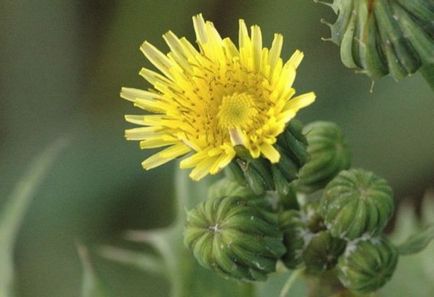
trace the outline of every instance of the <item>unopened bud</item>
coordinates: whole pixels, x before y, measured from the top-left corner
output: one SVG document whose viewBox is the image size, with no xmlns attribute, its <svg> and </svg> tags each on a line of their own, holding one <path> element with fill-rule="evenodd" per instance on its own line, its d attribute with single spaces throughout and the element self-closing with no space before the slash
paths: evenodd
<svg viewBox="0 0 434 297">
<path fill-rule="evenodd" d="M 295 269 L 302 263 L 303 259 L 303 250 L 305 242 L 304 237 L 306 232 L 305 227 L 300 217 L 300 211 L 292 210 L 282 212 L 279 216 L 279 221 L 280 227 L 283 232 L 283 242 L 286 248 L 286 252 L 281 259 L 287 268 L 291 269 Z"/>
<path fill-rule="evenodd" d="M 307 139 L 308 145 L 307 151 L 309 155 L 309 161 L 300 169 L 299 176 L 297 183 L 297 188 L 304 192 L 310 193 L 322 188 L 342 170 L 350 168 L 351 159 L 350 152 L 340 129 L 335 123 L 329 122 L 318 121 L 305 126 L 304 131 Z"/>
<path fill-rule="evenodd" d="M 379 234 L 384 228 L 393 212 L 394 204 L 391 188 L 385 180 L 368 171 L 356 169 L 343 171 L 326 186 L 321 204 L 321 211 L 327 227 L 333 236 L 350 240 L 358 238 L 365 234 L 372 236 Z"/>
<path fill-rule="evenodd" d="M 285 252 L 285 248 L 282 242 L 282 234 L 278 225 L 277 215 L 268 210 L 263 204 L 267 202 L 262 198 L 256 199 L 251 197 L 226 195 L 229 191 L 215 189 L 210 198 L 200 204 L 195 208 L 188 212 L 184 240 L 185 244 L 193 253 L 198 262 L 203 266 L 227 277 L 248 281 L 265 280 L 268 273 L 275 271 L 277 261 Z M 233 193 L 240 195 L 244 191 L 231 189 Z M 226 187 L 222 183 L 220 187 Z"/>
<path fill-rule="evenodd" d="M 339 260 L 338 267 L 338 277 L 344 286 L 351 290 L 360 293 L 368 293 L 376 290 L 383 286 L 392 276 L 397 264 L 398 258 L 398 253 L 395 247 L 385 238 L 374 238 L 367 240 L 360 240 L 349 244 L 345 253 Z"/>
</svg>

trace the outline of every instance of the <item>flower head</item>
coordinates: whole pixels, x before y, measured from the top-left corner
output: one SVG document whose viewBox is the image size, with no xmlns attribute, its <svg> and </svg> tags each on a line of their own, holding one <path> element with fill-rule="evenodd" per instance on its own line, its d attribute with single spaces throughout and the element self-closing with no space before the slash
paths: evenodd
<svg viewBox="0 0 434 297">
<path fill-rule="evenodd" d="M 125 120 L 143 127 L 126 130 L 126 138 L 130 140 L 139 140 L 141 149 L 167 147 L 145 160 L 142 164 L 145 169 L 151 169 L 178 157 L 190 154 L 180 162 L 181 168 L 193 168 L 190 176 L 197 181 L 209 173 L 214 175 L 227 165 L 236 155 L 234 146 L 243 145 L 255 159 L 262 156 L 274 163 L 279 161 L 280 155 L 273 145 L 284 130 L 286 125 L 296 114 L 298 110 L 312 103 L 315 98 L 314 93 L 308 93 L 292 98 L 296 91 L 292 87 L 297 68 L 304 55 L 297 50 L 285 64 L 280 57 L 283 40 L 282 35 L 276 33 L 270 49 L 262 47 L 261 29 L 257 26 L 252 26 L 250 36 L 244 20 L 240 20 L 238 49 L 230 39 L 220 37 L 212 22 L 204 21 L 201 14 L 192 18 L 199 48 L 197 50 L 185 37 L 179 38 L 170 31 L 163 36 L 171 51 L 165 55 L 148 42 L 144 42 L 141 48 L 142 52 L 161 73 L 144 68 L 139 73 L 154 86 L 147 91 L 129 88 L 122 88 L 121 97 L 133 102 L 135 106 L 152 113 L 145 115 L 127 115 Z"/>
</svg>

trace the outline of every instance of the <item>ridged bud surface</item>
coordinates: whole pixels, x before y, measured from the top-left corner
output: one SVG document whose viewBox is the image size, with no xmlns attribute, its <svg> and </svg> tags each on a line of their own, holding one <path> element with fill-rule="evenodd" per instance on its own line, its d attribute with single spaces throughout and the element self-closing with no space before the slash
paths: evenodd
<svg viewBox="0 0 434 297">
<path fill-rule="evenodd" d="M 335 267 L 338 261 L 339 256 L 341 256 L 345 250 L 346 244 L 344 240 L 337 238 L 333 237 L 329 232 L 325 231 L 321 231 L 313 236 L 313 237 L 309 242 L 306 247 L 303 254 L 303 258 L 305 263 L 307 272 L 312 273 L 320 273 L 331 269 Z"/>
<path fill-rule="evenodd" d="M 349 169 L 351 162 L 351 157 L 349 149 L 344 139 L 341 129 L 334 123 L 330 122 L 318 121 L 305 126 L 303 130 L 308 143 L 307 151 L 309 156 L 309 160 L 301 169 L 299 173 L 299 179 L 297 183 L 297 188 L 304 192 L 312 192 L 322 188 L 342 170 Z"/>
<path fill-rule="evenodd" d="M 394 204 L 392 190 L 387 181 L 375 175 L 371 172 L 359 169 L 350 169 L 342 172 L 337 176 L 326 186 L 321 203 L 321 211 L 326 225 L 333 236 L 350 240 L 358 238 L 365 234 L 373 236 L 378 234 L 383 230 L 394 210 Z"/>
<path fill-rule="evenodd" d="M 282 212 L 279 216 L 279 223 L 280 227 L 283 232 L 283 242 L 286 248 L 286 252 L 281 259 L 287 268 L 291 269 L 295 269 L 302 263 L 303 259 L 303 250 L 305 242 L 304 240 L 304 236 L 306 232 L 305 227 L 301 219 L 299 211 L 292 210 Z"/>
<path fill-rule="evenodd" d="M 278 138 L 277 143 L 272 145 L 279 151 L 280 158 L 278 163 L 273 164 L 261 157 L 257 158 L 252 158 L 244 147 L 240 146 L 236 146 L 237 156 L 227 167 L 226 173 L 230 178 L 235 180 L 241 184 L 249 187 L 254 193 L 259 195 L 271 190 L 276 191 L 282 195 L 287 195 L 291 190 L 291 182 L 297 178 L 299 169 L 304 165 L 308 158 L 307 147 L 307 141 L 302 132 L 302 124 L 293 119 L 288 125 L 285 130 Z"/>
<path fill-rule="evenodd" d="M 338 16 L 335 24 L 331 25 L 331 40 L 340 46 L 341 58 L 346 67 L 361 69 L 374 80 L 390 73 L 397 81 L 417 71 L 423 65 L 434 65 L 434 14 L 434 2 L 429 0 L 335 0 L 330 5 Z"/>
<path fill-rule="evenodd" d="M 268 273 L 275 271 L 276 262 L 285 252 L 285 248 L 282 242 L 283 237 L 278 225 L 277 215 L 267 210 L 265 199 L 252 199 L 252 197 L 232 196 L 225 195 L 224 191 L 215 190 L 211 197 L 188 212 L 184 240 L 185 244 L 193 253 L 198 262 L 203 266 L 227 277 L 248 281 L 265 280 Z"/>
<path fill-rule="evenodd" d="M 368 293 L 376 290 L 382 287 L 392 276 L 398 261 L 398 253 L 395 247 L 385 238 L 372 238 L 374 239 L 357 241 L 352 247 L 350 243 L 345 254 L 339 260 L 338 267 L 338 277 L 345 287 L 359 293 Z"/>
</svg>

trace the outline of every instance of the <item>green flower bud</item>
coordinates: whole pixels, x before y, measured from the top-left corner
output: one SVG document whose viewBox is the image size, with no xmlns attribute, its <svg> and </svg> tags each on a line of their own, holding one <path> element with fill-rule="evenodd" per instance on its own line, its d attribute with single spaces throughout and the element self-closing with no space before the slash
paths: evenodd
<svg viewBox="0 0 434 297">
<path fill-rule="evenodd" d="M 365 234 L 373 236 L 379 234 L 384 228 L 393 212 L 394 204 L 391 188 L 385 180 L 368 171 L 356 169 L 343 171 L 326 186 L 321 203 L 321 210 L 327 227 L 333 236 L 352 240 L 360 237 Z"/>
<path fill-rule="evenodd" d="M 265 280 L 268 273 L 275 271 L 276 262 L 285 252 L 285 248 L 282 242 L 282 233 L 279 229 L 277 215 L 268 210 L 265 200 L 242 196 L 230 196 L 222 191 L 218 194 L 219 190 L 214 190 L 211 198 L 201 203 L 195 208 L 188 212 L 184 240 L 185 244 L 193 253 L 198 262 L 203 266 L 227 277 L 248 281 Z"/>
<path fill-rule="evenodd" d="M 383 286 L 392 276 L 397 264 L 398 258 L 398 252 L 394 246 L 385 238 L 372 238 L 374 239 L 355 241 L 357 242 L 348 244 L 345 254 L 340 258 L 337 266 L 338 270 L 338 277 L 342 284 L 349 289 L 359 293 L 368 293 L 376 290 Z"/>
<path fill-rule="evenodd" d="M 318 121 L 305 126 L 303 130 L 306 136 L 308 144 L 307 152 L 309 156 L 309 160 L 301 169 L 299 173 L 299 179 L 297 185 L 298 190 L 310 193 L 322 188 L 341 171 L 350 167 L 351 159 L 350 152 L 339 127 L 334 123 L 330 122 Z"/>
<path fill-rule="evenodd" d="M 373 79 L 381 78 L 389 73 L 397 80 L 401 79 L 417 71 L 423 65 L 434 64 L 434 26 L 434 5 L 432 1 L 420 0 L 339 0 L 334 0 L 332 4 L 328 4 L 339 15 L 334 25 L 328 24 L 331 28 L 331 36 L 330 40 L 340 46 L 341 58 L 346 67 L 360 69 Z"/>
<path fill-rule="evenodd" d="M 255 194 L 260 195 L 267 191 L 276 191 L 282 195 L 288 195 L 291 190 L 291 182 L 297 178 L 300 167 L 304 165 L 308 157 L 307 150 L 307 142 L 302 132 L 302 125 L 294 119 L 288 125 L 283 133 L 279 135 L 277 141 L 274 145 L 280 155 L 279 163 L 274 164 L 261 157 L 255 159 L 249 153 L 247 149 L 242 146 L 236 146 L 237 156 L 226 169 L 227 176 L 235 180 L 241 184 L 249 187 Z"/>
<path fill-rule="evenodd" d="M 280 227 L 283 232 L 283 242 L 286 248 L 286 252 L 281 259 L 287 268 L 291 269 L 295 269 L 302 263 L 303 259 L 303 250 L 305 242 L 304 237 L 306 233 L 305 227 L 301 219 L 299 211 L 292 210 L 282 212 L 279 216 L 279 221 Z"/>
<path fill-rule="evenodd" d="M 307 245 L 305 249 L 303 254 L 303 258 L 305 263 L 307 272 L 312 273 L 320 273 L 331 269 L 335 267 L 338 261 L 339 256 L 341 256 L 345 250 L 346 244 L 344 240 L 337 238 L 333 237 L 329 232 L 325 231 L 321 231 L 313 236 Z"/>
</svg>

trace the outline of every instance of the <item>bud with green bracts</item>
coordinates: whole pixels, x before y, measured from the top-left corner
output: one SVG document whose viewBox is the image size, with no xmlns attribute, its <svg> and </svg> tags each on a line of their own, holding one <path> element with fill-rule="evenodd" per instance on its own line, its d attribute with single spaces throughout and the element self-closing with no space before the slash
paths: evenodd
<svg viewBox="0 0 434 297">
<path fill-rule="evenodd" d="M 266 201 L 262 198 L 257 199 L 250 197 L 219 195 L 214 195 L 188 212 L 184 240 L 186 246 L 193 252 L 194 256 L 201 265 L 226 277 L 246 281 L 266 280 L 268 273 L 275 271 L 277 261 L 285 252 L 285 248 L 282 242 L 283 236 L 278 225 L 277 215 L 267 209 Z"/>
<path fill-rule="evenodd" d="M 337 21 L 333 25 L 328 24 L 331 28 L 331 40 L 340 46 L 341 58 L 346 67 L 360 69 L 373 79 L 378 79 L 390 73 L 397 80 L 401 79 L 416 72 L 423 65 L 434 65 L 434 22 L 434 2 L 425 0 L 335 0 L 329 4 L 338 15 Z"/>
<path fill-rule="evenodd" d="M 398 253 L 395 247 L 385 238 L 374 238 L 366 240 L 359 240 L 353 243 L 348 244 L 345 254 L 340 258 L 337 266 L 339 279 L 345 287 L 358 293 L 367 293 L 375 291 L 384 285 L 392 276 L 398 261 Z"/>
<path fill-rule="evenodd" d="M 358 238 L 365 234 L 372 236 L 379 234 L 384 228 L 393 212 L 394 208 L 394 204 L 392 190 L 387 181 L 377 176 L 371 172 L 359 169 L 350 169 L 342 172 L 337 176 L 326 186 L 321 203 L 321 212 L 327 227 L 333 236 L 350 240 Z"/>
<path fill-rule="evenodd" d="M 304 239 L 306 232 L 304 224 L 300 216 L 300 212 L 295 210 L 283 211 L 285 212 L 280 213 L 279 218 L 279 223 L 280 227 L 283 232 L 283 242 L 286 248 L 286 252 L 281 259 L 285 266 L 290 269 L 294 269 L 298 267 L 303 261 L 303 250 L 305 242 Z"/>
<path fill-rule="evenodd" d="M 237 154 L 236 158 L 227 166 L 226 171 L 227 176 L 243 185 L 248 186 L 255 194 L 260 195 L 267 191 L 276 191 L 282 195 L 287 195 L 291 190 L 291 182 L 297 178 L 299 169 L 304 165 L 308 158 L 307 149 L 307 142 L 302 132 L 302 126 L 297 120 L 292 120 L 287 126 L 282 134 L 278 138 L 274 146 L 280 152 L 280 158 L 278 163 L 274 164 L 261 157 L 257 158 L 253 158 L 249 153 L 247 149 L 241 145 L 235 147 Z"/>
<path fill-rule="evenodd" d="M 307 245 L 304 251 L 303 255 L 303 259 L 308 273 L 316 274 L 321 273 L 334 268 L 338 262 L 338 258 L 344 253 L 346 246 L 346 241 L 338 238 L 333 237 L 329 232 L 325 231 L 321 231 L 313 236 Z"/>
<path fill-rule="evenodd" d="M 350 167 L 351 157 L 349 149 L 345 141 L 341 130 L 335 123 L 322 121 L 317 121 L 306 126 L 303 130 L 308 143 L 307 151 L 309 156 L 309 161 L 300 169 L 299 176 L 297 183 L 297 189 L 300 191 L 310 193 L 322 188 L 341 171 Z"/>
</svg>

